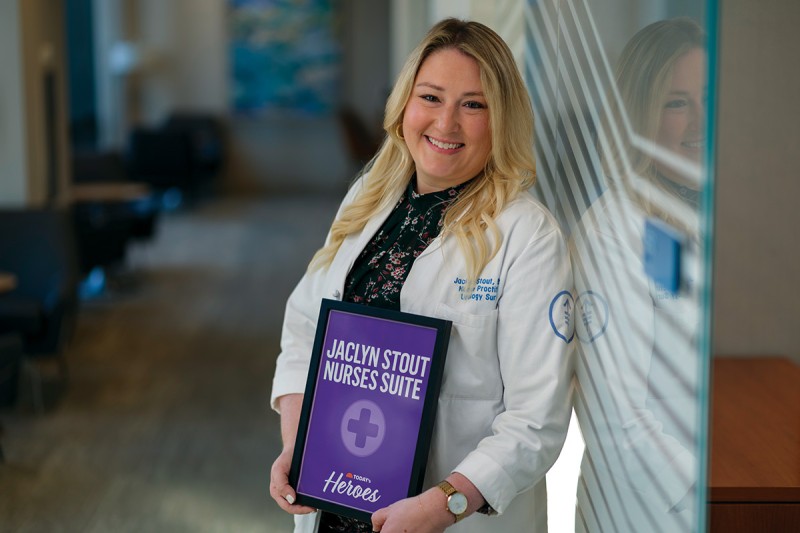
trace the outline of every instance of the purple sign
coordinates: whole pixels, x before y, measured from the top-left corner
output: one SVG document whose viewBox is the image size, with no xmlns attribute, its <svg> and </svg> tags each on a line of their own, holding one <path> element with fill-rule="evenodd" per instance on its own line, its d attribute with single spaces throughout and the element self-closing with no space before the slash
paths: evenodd
<svg viewBox="0 0 800 533">
<path fill-rule="evenodd" d="M 294 484 L 300 501 L 316 507 L 363 519 L 380 508 L 419 492 L 426 462 L 450 326 L 446 321 L 324 299 L 306 391 L 292 470 Z"/>
</svg>

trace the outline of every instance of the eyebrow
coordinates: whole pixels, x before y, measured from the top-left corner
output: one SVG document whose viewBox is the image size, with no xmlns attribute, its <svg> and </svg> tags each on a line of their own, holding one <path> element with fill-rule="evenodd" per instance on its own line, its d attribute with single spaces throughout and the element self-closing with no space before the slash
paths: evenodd
<svg viewBox="0 0 800 533">
<path fill-rule="evenodd" d="M 667 95 L 674 95 L 691 96 L 692 92 L 692 91 L 688 90 L 676 89 L 677 90 L 672 90 L 667 93 Z M 707 94 L 707 86 L 703 88 L 703 93 L 701 94 Z"/>
<path fill-rule="evenodd" d="M 439 91 L 444 91 L 446 90 L 442 87 L 429 82 L 421 82 L 416 85 L 416 87 L 427 87 Z M 477 96 L 483 97 L 484 93 L 480 91 L 471 91 L 463 94 L 462 96 L 470 97 Z"/>
</svg>

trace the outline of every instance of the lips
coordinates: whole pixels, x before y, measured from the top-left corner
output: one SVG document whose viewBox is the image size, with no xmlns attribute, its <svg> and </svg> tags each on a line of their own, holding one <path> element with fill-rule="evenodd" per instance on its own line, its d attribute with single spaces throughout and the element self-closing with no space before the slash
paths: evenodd
<svg viewBox="0 0 800 533">
<path fill-rule="evenodd" d="M 680 143 L 684 147 L 692 149 L 696 149 L 703 148 L 705 145 L 705 141 L 706 140 L 702 139 L 701 140 L 689 141 L 684 141 Z"/>
<path fill-rule="evenodd" d="M 426 140 L 433 146 L 442 150 L 455 150 L 466 145 L 462 143 L 454 143 L 443 141 L 438 140 L 433 138 L 429 136 L 425 136 Z"/>
</svg>

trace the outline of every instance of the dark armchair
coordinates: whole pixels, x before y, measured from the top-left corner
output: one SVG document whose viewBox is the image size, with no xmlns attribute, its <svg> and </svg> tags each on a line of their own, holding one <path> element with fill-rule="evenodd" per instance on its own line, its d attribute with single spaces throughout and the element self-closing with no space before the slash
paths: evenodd
<svg viewBox="0 0 800 533">
<path fill-rule="evenodd" d="M 0 334 L 16 333 L 21 340 L 26 360 L 43 357 L 54 358 L 58 363 L 60 376 L 64 382 L 68 376 L 64 347 L 74 331 L 78 308 L 77 287 L 78 282 L 76 252 L 72 220 L 68 213 L 53 209 L 0 209 L 0 270 L 16 276 L 16 285 L 11 291 L 0 294 Z M 41 374 L 34 365 L 25 365 L 30 369 L 33 388 L 33 400 L 37 409 L 42 410 Z"/>
<path fill-rule="evenodd" d="M 189 138 L 193 163 L 193 178 L 196 183 L 207 182 L 214 179 L 221 171 L 224 161 L 224 153 L 223 130 L 220 120 L 213 115 L 201 113 L 177 112 L 169 116 L 163 126 L 166 131 L 188 134 Z"/>
<path fill-rule="evenodd" d="M 129 242 L 133 240 L 145 240 L 154 237 L 158 216 L 158 206 L 156 196 L 147 185 L 130 181 L 124 159 L 119 153 L 112 151 L 99 152 L 80 152 L 73 155 L 73 183 L 72 190 L 74 219 L 76 228 L 81 270 L 84 275 L 96 267 L 108 268 L 124 262 Z"/>
<path fill-rule="evenodd" d="M 170 131 L 163 128 L 136 128 L 131 132 L 128 150 L 128 160 L 131 178 L 136 181 L 145 183 L 161 193 L 171 193 L 187 194 L 193 190 L 193 165 L 191 139 L 185 132 L 177 131 Z"/>
<path fill-rule="evenodd" d="M 176 112 L 171 115 L 158 127 L 138 127 L 131 132 L 128 150 L 129 169 L 132 179 L 149 184 L 155 189 L 166 193 L 165 200 L 176 194 L 190 198 L 196 198 L 208 192 L 224 164 L 224 147 L 222 126 L 220 120 L 213 115 L 204 113 Z"/>
</svg>

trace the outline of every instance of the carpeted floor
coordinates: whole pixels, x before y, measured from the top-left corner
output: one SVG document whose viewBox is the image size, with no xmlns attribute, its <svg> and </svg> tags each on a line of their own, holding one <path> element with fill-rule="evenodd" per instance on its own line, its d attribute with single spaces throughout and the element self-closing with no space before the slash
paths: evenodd
<svg viewBox="0 0 800 533">
<path fill-rule="evenodd" d="M 267 407 L 284 303 L 314 250 L 320 245 L 340 198 L 329 197 L 218 201 L 164 217 L 156 241 L 132 249 L 128 280 L 82 306 L 76 335 L 69 349 L 70 383 L 41 416 L 24 409 L 0 411 L 6 464 L 0 465 L 0 532 L 289 532 L 292 521 L 268 497 L 269 468 L 280 447 L 279 418 Z"/>
</svg>

